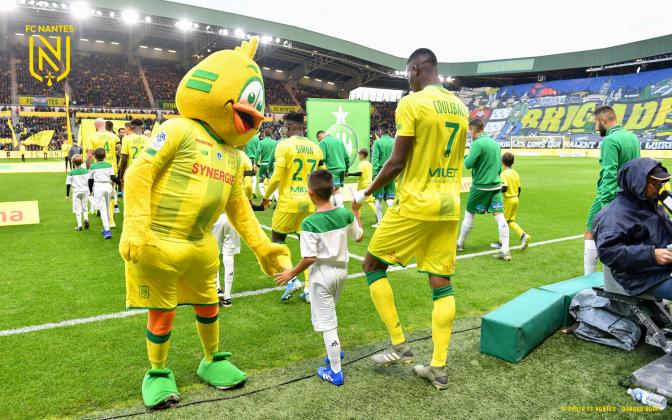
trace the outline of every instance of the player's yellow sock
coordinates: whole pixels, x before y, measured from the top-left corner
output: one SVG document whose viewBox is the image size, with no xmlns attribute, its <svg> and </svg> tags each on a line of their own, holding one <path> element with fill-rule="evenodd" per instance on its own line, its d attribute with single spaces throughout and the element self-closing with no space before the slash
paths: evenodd
<svg viewBox="0 0 672 420">
<path fill-rule="evenodd" d="M 393 292 L 386 275 L 385 271 L 366 272 L 367 281 L 369 285 L 370 294 L 375 307 L 381 319 L 387 328 L 389 334 L 393 345 L 399 344 L 405 342 L 405 337 L 402 330 L 395 305 Z"/>
<path fill-rule="evenodd" d="M 219 326 L 218 315 L 219 309 L 217 304 L 213 305 L 203 306 L 196 306 L 194 307 L 196 314 L 196 326 L 203 349 L 205 358 L 208 362 L 212 361 L 212 354 L 218 350 L 219 342 Z"/>
<path fill-rule="evenodd" d="M 513 230 L 518 236 L 520 239 L 524 233 L 524 232 L 520 226 L 515 222 L 511 221 L 513 222 L 508 222 L 508 224 L 509 228 Z"/>
<path fill-rule="evenodd" d="M 452 286 L 449 285 L 432 290 L 434 305 L 432 315 L 432 337 L 434 346 L 432 358 L 430 365 L 436 367 L 444 367 L 446 364 L 452 329 L 452 323 L 455 317 L 455 302 L 453 294 Z"/>
<path fill-rule="evenodd" d="M 175 311 L 150 310 L 148 316 L 148 323 L 146 333 L 146 341 L 149 361 L 154 369 L 160 369 L 165 368 L 169 350 L 172 325 L 173 320 L 175 315 Z"/>
</svg>

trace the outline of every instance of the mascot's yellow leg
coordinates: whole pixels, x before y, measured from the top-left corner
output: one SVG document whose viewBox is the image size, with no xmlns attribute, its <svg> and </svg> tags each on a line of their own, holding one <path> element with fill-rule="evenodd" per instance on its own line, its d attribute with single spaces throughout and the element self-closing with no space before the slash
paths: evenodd
<svg viewBox="0 0 672 420">
<path fill-rule="evenodd" d="M 196 327 L 200 338 L 204 353 L 204 358 L 210 363 L 213 359 L 213 353 L 217 352 L 219 345 L 219 326 L 218 315 L 219 309 L 217 304 L 213 305 L 205 306 L 193 306 L 196 313 Z"/>
<path fill-rule="evenodd" d="M 165 368 L 169 349 L 172 326 L 176 311 L 174 310 L 150 310 L 148 313 L 148 320 L 146 337 L 148 357 L 153 369 L 161 369 Z"/>
</svg>

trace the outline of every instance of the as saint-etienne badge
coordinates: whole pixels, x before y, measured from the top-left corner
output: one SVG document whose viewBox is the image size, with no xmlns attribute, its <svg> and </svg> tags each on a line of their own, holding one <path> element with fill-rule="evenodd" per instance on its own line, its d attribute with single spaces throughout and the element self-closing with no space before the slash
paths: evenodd
<svg viewBox="0 0 672 420">
<path fill-rule="evenodd" d="M 332 112 L 332 115 L 336 118 L 336 122 L 326 130 L 326 133 L 340 140 L 344 143 L 345 147 L 350 159 L 350 162 L 355 162 L 357 157 L 357 152 L 358 140 L 356 132 L 351 126 L 346 123 L 346 119 L 349 112 L 344 112 L 340 104 L 337 112 Z"/>
</svg>

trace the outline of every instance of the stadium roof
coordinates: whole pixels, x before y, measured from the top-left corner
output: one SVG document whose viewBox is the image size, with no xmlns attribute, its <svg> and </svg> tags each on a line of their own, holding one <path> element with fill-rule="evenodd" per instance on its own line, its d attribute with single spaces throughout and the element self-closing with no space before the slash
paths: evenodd
<svg viewBox="0 0 672 420">
<path fill-rule="evenodd" d="M 504 6 L 479 2 L 481 15 L 474 17 L 469 12 L 451 4 L 450 13 L 437 8 L 435 17 L 398 19 L 412 13 L 392 3 L 342 1 L 327 5 L 304 1 L 288 2 L 254 2 L 191 0 L 189 4 L 160 0 L 88 0 L 86 7 L 118 12 L 113 22 L 104 14 L 75 22 L 83 31 L 99 31 L 127 42 L 131 49 L 142 44 L 179 50 L 185 55 L 204 55 L 210 50 L 229 48 L 240 42 L 236 29 L 242 37 L 251 34 L 265 36 L 266 41 L 257 57 L 260 65 L 286 72 L 295 80 L 305 76 L 331 81 L 348 90 L 361 86 L 370 86 L 403 89 L 408 88 L 403 76 L 394 72 L 405 69 L 405 58 L 393 54 L 406 55 L 416 46 L 424 45 L 434 49 L 441 60 L 459 57 L 456 51 L 495 51 L 484 57 L 509 57 L 501 60 L 440 62 L 440 74 L 460 78 L 460 82 L 496 83 L 497 75 L 527 75 L 534 78 L 538 73 L 580 68 L 585 76 L 585 68 L 632 61 L 648 57 L 668 60 L 672 51 L 672 38 L 670 34 L 609 47 L 583 51 L 515 58 L 518 51 L 544 54 L 562 48 L 604 47 L 619 42 L 670 32 L 669 27 L 661 24 L 672 11 L 672 2 L 639 1 L 638 7 L 626 8 L 613 7 L 599 15 L 595 10 L 599 3 L 582 3 L 578 9 L 570 7 L 574 0 L 568 0 L 563 6 L 544 13 L 537 7 L 507 6 L 506 10 L 515 9 L 516 15 L 502 11 Z M 52 21 L 57 10 L 28 14 L 29 0 L 18 0 L 25 6 L 16 19 L 10 19 L 7 34 L 22 26 L 28 17 Z M 151 24 L 140 23 L 133 28 L 119 23 L 119 15 L 122 10 L 133 10 L 152 19 Z M 229 12 L 234 11 L 300 25 L 300 27 Z M 628 24 L 599 16 L 629 16 Z M 192 26 L 181 31 L 175 27 L 178 21 Z M 572 21 L 565 9 L 572 9 L 576 16 Z M 520 46 L 521 50 L 507 50 L 512 46 Z M 572 45 L 571 39 L 582 41 Z"/>
</svg>

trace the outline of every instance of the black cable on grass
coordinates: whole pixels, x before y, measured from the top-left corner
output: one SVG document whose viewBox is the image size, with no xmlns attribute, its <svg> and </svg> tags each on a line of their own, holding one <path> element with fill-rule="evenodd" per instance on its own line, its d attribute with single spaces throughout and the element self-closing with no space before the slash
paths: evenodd
<svg viewBox="0 0 672 420">
<path fill-rule="evenodd" d="M 165 410 L 176 410 L 182 408 L 208 403 L 235 399 L 248 396 L 281 387 L 315 377 L 315 374 L 311 374 L 300 377 L 294 378 L 284 382 L 234 395 L 199 400 L 176 405 Z M 154 412 L 156 410 L 145 410 L 114 416 L 101 418 L 101 420 L 108 420 L 133 417 Z M 342 364 L 343 366 L 347 366 L 357 362 L 383 350 L 382 347 L 371 352 Z M 453 331 L 451 335 L 467 332 L 482 328 L 478 326 L 456 331 Z M 410 340 L 408 340 L 408 343 L 423 341 L 431 338 L 433 336 L 430 335 Z"/>
</svg>

